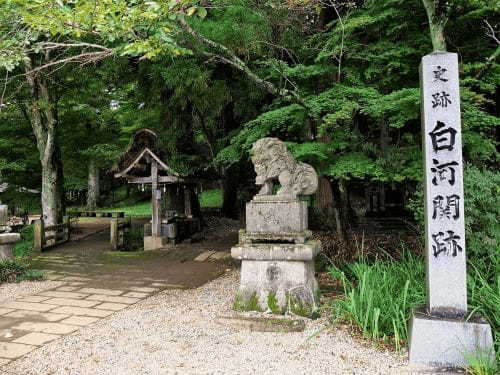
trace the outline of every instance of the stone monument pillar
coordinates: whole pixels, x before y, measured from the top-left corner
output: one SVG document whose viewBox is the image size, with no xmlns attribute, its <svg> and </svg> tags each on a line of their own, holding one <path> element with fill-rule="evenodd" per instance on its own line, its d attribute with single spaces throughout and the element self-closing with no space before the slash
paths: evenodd
<svg viewBox="0 0 500 375">
<path fill-rule="evenodd" d="M 257 174 L 256 185 L 262 185 L 261 191 L 246 205 L 246 230 L 240 230 L 239 244 L 231 249 L 232 258 L 242 260 L 240 287 L 235 302 L 235 307 L 244 310 L 270 310 L 277 313 L 290 311 L 304 315 L 310 314 L 316 308 L 318 289 L 318 285 L 315 278 L 314 259 L 321 249 L 320 241 L 310 241 L 311 233 L 308 229 L 308 216 L 307 203 L 299 198 L 312 194 L 316 191 L 318 184 L 317 174 L 310 165 L 296 161 L 287 149 L 285 144 L 277 138 L 264 138 L 254 143 L 251 152 L 252 161 Z M 281 188 L 273 195 L 274 181 L 279 181 Z"/>
<path fill-rule="evenodd" d="M 479 352 L 483 355 L 494 355 L 491 328 L 482 318 L 468 315 L 467 300 L 463 178 L 459 83 L 457 53 L 436 52 L 423 57 L 420 70 L 421 80 L 422 129 L 424 153 L 425 185 L 425 224 L 427 291 L 427 307 L 413 311 L 410 324 L 409 355 L 410 362 L 433 366 L 443 366 L 460 367 L 466 365 L 465 356 Z"/>
</svg>

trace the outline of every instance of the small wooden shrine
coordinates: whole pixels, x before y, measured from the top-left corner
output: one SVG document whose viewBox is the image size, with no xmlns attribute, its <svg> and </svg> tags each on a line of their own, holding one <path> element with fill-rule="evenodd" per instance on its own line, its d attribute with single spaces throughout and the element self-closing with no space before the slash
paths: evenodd
<svg viewBox="0 0 500 375">
<path fill-rule="evenodd" d="M 166 247 L 170 245 L 189 238 L 193 234 L 200 230 L 199 210 L 199 201 L 196 193 L 198 182 L 193 178 L 181 176 L 164 162 L 165 154 L 157 147 L 157 134 L 149 129 L 141 129 L 135 134 L 129 147 L 121 156 L 112 169 L 115 178 L 125 178 L 128 183 L 139 184 L 142 190 L 151 188 L 152 219 L 150 224 L 145 226 L 144 235 L 144 250 L 151 250 Z"/>
</svg>

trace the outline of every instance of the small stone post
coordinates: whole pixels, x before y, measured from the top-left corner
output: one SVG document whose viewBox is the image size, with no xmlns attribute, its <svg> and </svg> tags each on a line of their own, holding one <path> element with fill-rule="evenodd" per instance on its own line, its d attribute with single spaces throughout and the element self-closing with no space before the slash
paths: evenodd
<svg viewBox="0 0 500 375">
<path fill-rule="evenodd" d="M 69 241 L 70 239 L 70 217 L 68 216 L 64 216 L 63 219 L 63 223 L 64 225 L 63 229 L 64 235 L 64 239 L 65 241 Z"/>
<path fill-rule="evenodd" d="M 409 351 L 410 363 L 438 366 L 463 367 L 466 363 L 465 356 L 478 352 L 493 351 L 491 328 L 482 318 L 469 316 L 467 308 L 466 253 L 464 218 L 463 168 L 462 153 L 458 64 L 457 53 L 436 52 L 423 57 L 420 70 L 421 83 L 422 131 L 424 152 L 425 200 L 425 227 L 427 290 L 427 307 L 413 311 L 410 330 Z"/>
<path fill-rule="evenodd" d="M 34 221 L 34 233 L 33 250 L 36 251 L 42 251 L 45 244 L 45 232 L 43 219 L 39 219 Z"/>
<path fill-rule="evenodd" d="M 114 218 L 110 219 L 110 243 L 113 250 L 118 250 L 118 226 L 119 222 L 117 218 Z"/>
</svg>

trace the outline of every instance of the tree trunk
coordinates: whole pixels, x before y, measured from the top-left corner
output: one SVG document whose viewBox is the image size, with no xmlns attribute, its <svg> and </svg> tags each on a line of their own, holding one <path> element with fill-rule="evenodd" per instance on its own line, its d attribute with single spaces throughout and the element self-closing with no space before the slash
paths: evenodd
<svg viewBox="0 0 500 375">
<path fill-rule="evenodd" d="M 346 241 L 348 236 L 347 236 L 349 225 L 350 218 L 349 217 L 349 211 L 348 194 L 345 181 L 346 180 L 341 179 L 333 181 L 332 186 L 333 194 L 336 198 L 334 201 L 335 205 L 333 210 L 338 234 L 340 238 L 344 241 Z"/>
<path fill-rule="evenodd" d="M 223 172 L 223 176 L 222 185 L 223 193 L 222 216 L 230 218 L 237 219 L 239 215 L 238 194 L 238 170 L 234 167 L 230 167 Z"/>
<path fill-rule="evenodd" d="M 318 182 L 318 189 L 314 196 L 314 207 L 316 212 L 320 217 L 327 229 L 331 229 L 334 228 L 334 200 L 332 185 L 329 179 L 323 176 L 320 176 Z M 318 141 L 326 144 L 331 142 L 331 138 L 327 133 L 318 138 Z M 315 133 L 318 125 L 310 121 L 308 127 L 312 135 L 312 129 Z M 324 161 L 319 165 L 322 170 L 325 166 Z M 339 230 L 336 231 L 340 234 Z"/>
<path fill-rule="evenodd" d="M 95 161 L 91 159 L 88 168 L 88 181 L 87 204 L 87 210 L 95 210 L 98 206 L 98 202 L 100 194 L 100 188 L 99 169 Z"/>
<path fill-rule="evenodd" d="M 446 44 L 444 28 L 448 20 L 449 6 L 446 0 L 422 0 L 425 9 L 428 17 L 430 34 L 432 44 L 434 52 L 441 51 L 446 51 Z"/>
<path fill-rule="evenodd" d="M 61 185 L 60 187 L 59 178 L 61 171 L 59 170 L 60 166 L 56 158 L 52 158 L 46 163 L 42 164 L 42 209 L 44 222 L 46 226 L 54 225 L 60 223 L 62 220 L 62 210 L 63 212 Z"/>
<path fill-rule="evenodd" d="M 385 160 L 387 156 L 387 152 L 389 145 L 390 138 L 389 137 L 389 127 L 387 123 L 384 119 L 379 120 L 380 132 L 380 145 L 381 157 Z M 385 208 L 386 202 L 386 194 L 385 185 L 382 181 L 378 187 L 379 196 L 380 202 L 380 210 L 385 213 L 386 206 Z"/>
<path fill-rule="evenodd" d="M 322 220 L 323 224 L 327 229 L 331 229 L 336 226 L 334 214 L 334 210 L 333 193 L 331 184 L 328 178 L 324 177 L 320 177 L 318 183 L 318 189 L 314 196 L 314 206 L 315 210 Z"/>
<path fill-rule="evenodd" d="M 63 210 L 63 173 L 61 156 L 56 137 L 58 121 L 55 101 L 49 90 L 48 84 L 42 75 L 33 71 L 33 64 L 30 57 L 26 57 L 24 61 L 25 63 L 26 79 L 30 93 L 30 101 L 27 105 L 31 124 L 36 138 L 42 170 L 42 214 L 46 225 L 53 225 L 61 222 Z"/>
</svg>

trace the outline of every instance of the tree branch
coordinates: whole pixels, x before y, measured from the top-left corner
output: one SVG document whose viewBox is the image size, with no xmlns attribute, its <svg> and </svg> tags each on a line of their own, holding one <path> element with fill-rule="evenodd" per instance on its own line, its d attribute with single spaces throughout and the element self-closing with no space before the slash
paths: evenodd
<svg viewBox="0 0 500 375">
<path fill-rule="evenodd" d="M 192 29 L 184 19 L 180 19 L 179 23 L 182 29 L 201 44 L 218 51 L 222 53 L 222 55 L 204 51 L 198 51 L 202 54 L 206 56 L 220 61 L 244 73 L 255 83 L 273 95 L 282 97 L 286 100 L 294 102 L 304 107 L 306 107 L 304 100 L 297 92 L 282 88 L 278 88 L 272 83 L 257 76 L 242 60 L 226 47 L 220 44 L 206 38 Z"/>
<path fill-rule="evenodd" d="M 99 61 L 104 59 L 113 55 L 113 50 L 103 50 L 105 51 L 93 52 L 88 52 L 58 60 L 52 61 L 50 62 L 35 68 L 25 73 L 35 73 L 55 65 L 65 64 L 70 62 L 74 62 L 82 64 L 86 64 Z"/>
</svg>

